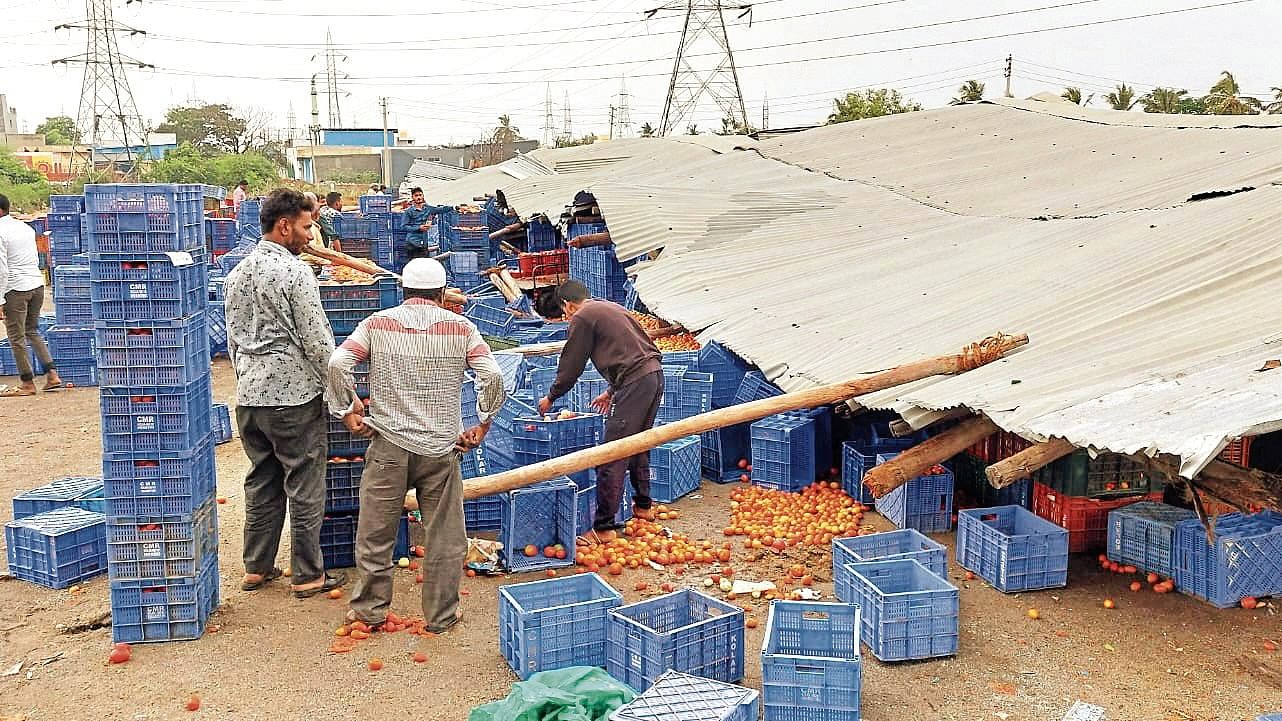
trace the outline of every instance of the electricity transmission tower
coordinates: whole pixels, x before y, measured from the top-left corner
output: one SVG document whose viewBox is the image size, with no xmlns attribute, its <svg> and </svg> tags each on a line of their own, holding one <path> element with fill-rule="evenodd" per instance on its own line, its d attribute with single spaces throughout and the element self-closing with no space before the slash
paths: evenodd
<svg viewBox="0 0 1282 721">
<path fill-rule="evenodd" d="M 685 19 L 671 77 L 660 128 L 660 135 L 668 135 L 690 115 L 703 95 L 707 93 L 726 116 L 743 127 L 747 127 L 746 110 L 731 47 L 728 39 L 723 10 L 741 10 L 741 16 L 751 11 L 751 4 L 730 4 L 717 0 L 671 0 L 664 5 L 647 12 L 647 19 L 663 11 L 684 11 Z M 700 40 L 704 40 L 702 45 L 709 48 L 712 59 L 718 59 L 716 66 L 709 71 L 696 69 L 689 60 Z"/>
<path fill-rule="evenodd" d="M 340 103 L 339 76 L 338 65 L 339 61 L 347 62 L 351 58 L 333 49 L 331 32 L 327 29 L 326 49 L 323 55 L 325 64 L 326 92 L 328 102 L 327 123 L 330 128 L 341 128 L 342 124 Z M 314 55 L 312 59 L 313 63 L 319 56 Z M 343 72 L 342 77 L 346 79 L 347 75 Z"/>
<path fill-rule="evenodd" d="M 563 122 L 562 135 L 568 141 L 573 141 L 574 137 L 573 138 L 570 98 L 568 90 L 564 93 Z"/>
<path fill-rule="evenodd" d="M 550 83 L 546 85 L 546 98 L 544 108 L 544 117 L 542 147 L 548 147 L 552 137 L 553 123 L 553 117 L 551 88 Z"/>
<path fill-rule="evenodd" d="M 145 35 L 143 31 L 118 23 L 114 20 L 111 0 L 85 0 L 86 18 L 81 21 L 59 25 L 54 29 L 79 29 L 87 32 L 86 51 L 82 54 L 56 60 L 52 64 L 85 65 L 77 124 L 80 131 L 88 135 L 89 169 L 93 170 L 98 159 L 97 149 L 107 143 L 107 147 L 119 146 L 123 153 L 107 160 L 124 170 L 127 177 L 137 177 L 141 161 L 150 155 L 146 127 L 137 109 L 125 72 L 126 68 L 147 69 L 155 67 L 121 53 L 117 38 L 118 33 Z"/>
<path fill-rule="evenodd" d="M 618 130 L 612 133 L 612 137 L 624 138 L 628 137 L 632 137 L 634 133 L 633 126 L 630 116 L 630 95 L 627 89 L 625 80 L 621 78 L 621 82 L 618 108 L 612 124 L 612 131 L 616 126 Z"/>
</svg>

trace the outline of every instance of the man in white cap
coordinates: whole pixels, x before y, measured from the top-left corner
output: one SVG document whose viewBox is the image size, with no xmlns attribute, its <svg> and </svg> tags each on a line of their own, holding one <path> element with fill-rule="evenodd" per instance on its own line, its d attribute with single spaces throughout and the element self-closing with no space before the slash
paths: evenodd
<svg viewBox="0 0 1282 721">
<path fill-rule="evenodd" d="M 437 260 L 422 258 L 409 261 L 403 272 L 404 303 L 366 318 L 329 359 L 330 410 L 355 434 L 372 439 L 360 488 L 360 508 L 355 551 L 359 580 L 353 591 L 348 618 L 376 628 L 385 623 L 393 592 L 393 552 L 406 493 L 415 490 L 426 535 L 422 605 L 426 630 L 440 634 L 459 620 L 458 593 L 467 547 L 459 456 L 480 445 L 505 398 L 501 370 L 474 324 L 442 307 L 447 272 Z M 475 374 L 478 426 L 463 430 L 461 419 L 461 388 L 469 367 Z M 356 364 L 369 360 L 370 398 L 368 409 L 356 395 L 352 370 Z"/>
</svg>

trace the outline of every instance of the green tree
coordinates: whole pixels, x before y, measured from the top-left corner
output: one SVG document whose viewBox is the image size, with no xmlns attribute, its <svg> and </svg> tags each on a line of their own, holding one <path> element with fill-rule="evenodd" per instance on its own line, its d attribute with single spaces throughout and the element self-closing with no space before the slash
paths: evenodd
<svg viewBox="0 0 1282 721">
<path fill-rule="evenodd" d="M 958 89 L 958 96 L 952 99 L 952 104 L 958 104 L 968 102 L 973 102 L 982 100 L 986 87 L 984 83 L 973 79 L 964 82 Z"/>
<path fill-rule="evenodd" d="M 1222 72 L 1219 80 L 1213 85 L 1205 98 L 1207 112 L 1211 114 L 1224 115 L 1241 115 L 1258 114 L 1261 110 L 1262 106 L 1259 100 L 1253 97 L 1241 95 L 1241 90 L 1239 85 L 1232 74 L 1227 70 Z"/>
<path fill-rule="evenodd" d="M 693 123 L 688 125 L 686 130 L 686 134 L 691 135 L 698 135 L 699 133 L 697 124 Z"/>
<path fill-rule="evenodd" d="M 1133 88 L 1125 83 L 1120 83 L 1114 90 L 1105 95 L 1105 100 L 1113 110 L 1129 111 L 1139 102 L 1136 96 Z"/>
<path fill-rule="evenodd" d="M 168 109 L 164 122 L 154 130 L 160 133 L 175 133 L 178 144 L 191 143 L 198 151 L 208 154 L 256 152 L 284 166 L 284 159 L 282 144 L 274 139 L 269 116 L 258 110 L 237 111 L 227 104 L 207 104 L 199 106 L 179 106 Z"/>
<path fill-rule="evenodd" d="M 595 143 L 598 138 L 595 134 L 589 134 L 576 139 L 565 137 L 556 138 L 555 147 L 560 148 L 588 145 Z"/>
<path fill-rule="evenodd" d="M 242 179 L 248 180 L 252 188 L 263 188 L 274 184 L 280 177 L 277 166 L 270 160 L 257 153 L 247 153 L 212 155 L 204 154 L 191 143 L 187 142 L 172 150 L 162 159 L 152 164 L 146 175 L 147 181 L 165 183 L 201 183 L 231 188 Z"/>
<path fill-rule="evenodd" d="M 1272 114 L 1282 113 L 1282 87 L 1272 87 L 1271 89 L 1274 93 L 1274 100 L 1265 107 L 1265 112 Z"/>
<path fill-rule="evenodd" d="M 29 168 L 14 156 L 9 148 L 0 145 L 0 193 L 8 197 L 14 211 L 33 211 L 45 206 L 52 189 L 45 179 L 37 172 Z"/>
<path fill-rule="evenodd" d="M 71 145 L 81 142 L 82 134 L 76 127 L 74 120 L 67 115 L 47 117 L 35 130 L 36 134 L 45 135 L 46 143 L 52 145 Z"/>
<path fill-rule="evenodd" d="M 1163 87 L 1157 87 L 1140 98 L 1144 112 L 1174 114 L 1181 113 L 1180 109 L 1188 94 L 1188 90 Z"/>
<path fill-rule="evenodd" d="M 649 123 L 647 122 L 642 125 L 640 129 L 640 133 L 641 137 L 653 137 L 655 134 L 655 128 Z"/>
<path fill-rule="evenodd" d="M 748 135 L 757 131 L 749 124 L 746 125 L 729 116 L 721 118 L 722 128 L 716 134 L 724 136 L 735 135 Z"/>
<path fill-rule="evenodd" d="M 1089 105 L 1095 95 L 1084 96 L 1081 88 L 1075 86 L 1071 86 L 1066 88 L 1060 97 L 1074 104 L 1081 106 Z"/>
<path fill-rule="evenodd" d="M 844 98 L 834 98 L 834 111 L 828 118 L 828 124 L 832 124 L 921 110 L 922 106 L 916 102 L 904 99 L 900 92 L 894 89 L 880 88 L 848 93 Z"/>
</svg>

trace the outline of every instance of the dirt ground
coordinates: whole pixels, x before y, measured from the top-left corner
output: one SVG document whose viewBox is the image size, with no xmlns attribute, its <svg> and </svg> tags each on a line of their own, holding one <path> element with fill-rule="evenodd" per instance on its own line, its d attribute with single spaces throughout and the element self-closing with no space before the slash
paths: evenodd
<svg viewBox="0 0 1282 721">
<path fill-rule="evenodd" d="M 0 677 L 0 720 L 171 719 L 175 718 L 461 720 L 473 706 L 505 696 L 514 679 L 497 648 L 496 592 L 500 585 L 531 577 L 465 578 L 464 624 L 442 636 L 425 640 L 402 633 L 377 635 L 348 655 L 327 654 L 346 603 L 327 599 L 293 600 L 283 583 L 254 594 L 239 591 L 243 506 L 240 485 L 247 463 L 237 440 L 218 447 L 219 493 L 229 500 L 220 506 L 222 606 L 211 622 L 217 630 L 197 641 L 135 646 L 130 664 L 106 666 L 111 629 L 97 626 L 109 608 L 106 576 L 87 582 L 85 592 L 51 591 L 6 577 L 0 584 L 0 673 L 23 661 L 22 672 Z M 865 654 L 862 709 L 865 721 L 1005 720 L 1058 721 L 1075 699 L 1103 706 L 1110 720 L 1235 721 L 1282 708 L 1282 690 L 1243 670 L 1243 658 L 1282 666 L 1282 652 L 1265 651 L 1265 640 L 1282 641 L 1281 602 L 1254 610 L 1218 610 L 1181 594 L 1131 593 L 1126 587 L 1131 579 L 1101 572 L 1092 557 L 1073 557 L 1068 588 L 1013 596 L 1002 595 L 979 580 L 967 582 L 955 564 L 949 570 L 962 595 L 960 653 L 954 659 L 885 665 Z M 55 395 L 4 401 L 0 422 L 7 430 L 0 471 L 0 516 L 8 521 L 12 494 L 62 475 L 99 475 L 98 397 L 95 389 L 77 389 Z M 670 525 L 696 539 L 719 537 L 728 516 L 728 487 L 705 482 L 699 496 L 678 502 L 683 517 Z M 695 585 L 701 577 L 645 571 L 631 571 L 615 581 L 630 602 L 644 595 L 631 590 L 637 580 Z M 747 686 L 760 686 L 759 650 L 765 623 L 765 603 L 757 602 L 760 628 L 747 630 Z M 789 550 L 788 555 L 816 570 L 817 588 L 831 598 L 829 554 Z M 398 572 L 394 610 L 412 615 L 418 605 L 411 571 Z M 215 367 L 215 399 L 232 400 L 232 373 L 224 360 Z M 752 577 L 753 568 L 737 549 L 733 562 L 742 578 Z M 203 698 L 200 711 L 192 715 L 182 708 L 192 692 Z M 387 665 L 380 673 L 366 671 L 366 662 L 377 654 Z M 409 656 L 423 650 L 429 662 L 417 666 Z M 1040 609 L 1040 622 L 1025 618 L 1030 606 Z M 1117 600 L 1115 611 L 1101 607 L 1106 596 Z M 951 546 L 952 533 L 936 537 Z M 874 513 L 874 523 L 890 527 Z"/>
</svg>

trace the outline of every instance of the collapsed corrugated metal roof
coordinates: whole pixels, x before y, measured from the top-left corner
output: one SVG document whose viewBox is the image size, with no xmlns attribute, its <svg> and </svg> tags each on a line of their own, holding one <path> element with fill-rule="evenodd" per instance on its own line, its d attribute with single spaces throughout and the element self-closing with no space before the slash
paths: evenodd
<svg viewBox="0 0 1282 721">
<path fill-rule="evenodd" d="M 787 390 L 847 379 L 920 358 L 947 353 L 997 331 L 1029 333 L 1031 345 L 1001 361 L 961 376 L 929 379 L 859 400 L 867 406 L 894 408 L 910 420 L 925 422 L 933 411 L 961 406 L 984 412 L 1002 427 L 1033 439 L 1057 436 L 1105 451 L 1177 454 L 1191 477 L 1233 437 L 1282 427 L 1282 371 L 1257 372 L 1266 359 L 1282 357 L 1282 256 L 1275 236 L 1282 219 L 1282 156 L 1277 125 L 1252 119 L 1260 127 L 1175 129 L 1159 117 L 1140 127 L 1134 113 L 1104 113 L 1118 124 L 1081 109 L 1042 110 L 1053 103 L 1009 101 L 956 107 L 833 126 L 757 143 L 732 137 L 706 144 L 653 140 L 595 144 L 564 155 L 579 166 L 610 157 L 582 172 L 532 177 L 504 188 L 510 202 L 524 214 L 555 213 L 580 189 L 595 193 L 622 258 L 663 246 L 663 254 L 638 272 L 638 293 L 656 313 L 724 341 Z M 1209 191 L 1245 187 L 1257 190 L 1191 202 Z M 538 160 L 554 169 L 563 151 L 538 151 Z"/>
</svg>

